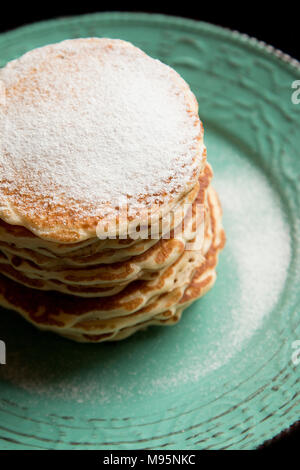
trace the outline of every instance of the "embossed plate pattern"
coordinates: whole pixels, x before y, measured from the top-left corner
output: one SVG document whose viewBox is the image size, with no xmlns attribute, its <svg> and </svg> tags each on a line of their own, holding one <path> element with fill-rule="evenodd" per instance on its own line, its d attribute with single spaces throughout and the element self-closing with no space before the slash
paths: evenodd
<svg viewBox="0 0 300 470">
<path fill-rule="evenodd" d="M 11 311 L 0 310 L 0 339 L 6 342 L 8 364 L 0 366 L 0 448 L 5 449 L 148 449 L 253 449 L 288 427 L 300 417 L 300 368 L 295 341 L 300 340 L 299 270 L 300 262 L 299 213 L 300 201 L 300 137 L 299 128 L 300 106 L 292 103 L 292 83 L 300 78 L 300 67 L 296 61 L 253 39 L 208 24 L 157 15 L 106 13 L 57 20 L 31 25 L 0 36 L 0 66 L 35 47 L 69 38 L 89 36 L 104 36 L 126 39 L 175 68 L 190 84 L 199 101 L 199 111 L 205 127 L 209 159 L 214 168 L 216 185 L 224 208 L 224 222 L 228 240 L 220 259 L 217 282 L 213 290 L 186 311 L 180 324 L 171 328 L 153 328 L 119 344 L 99 345 L 80 345 L 36 330 Z"/>
</svg>

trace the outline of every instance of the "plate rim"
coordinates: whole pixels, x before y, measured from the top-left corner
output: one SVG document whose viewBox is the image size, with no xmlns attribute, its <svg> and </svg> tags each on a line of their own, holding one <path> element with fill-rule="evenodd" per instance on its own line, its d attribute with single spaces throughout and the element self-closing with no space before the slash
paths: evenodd
<svg viewBox="0 0 300 470">
<path fill-rule="evenodd" d="M 54 18 L 54 19 L 37 22 L 22 26 L 12 30 L 0 34 L 0 40 L 4 37 L 15 36 L 22 33 L 27 30 L 34 30 L 42 29 L 50 24 L 77 22 L 83 20 L 87 22 L 96 17 L 100 17 L 107 20 L 114 19 L 125 21 L 131 21 L 135 20 L 139 23 L 145 20 L 149 25 L 150 18 L 154 25 L 158 22 L 167 23 L 171 25 L 178 25 L 182 30 L 184 26 L 191 26 L 202 31 L 212 32 L 219 37 L 229 38 L 239 44 L 242 43 L 254 50 L 262 52 L 266 55 L 270 55 L 283 65 L 294 71 L 300 71 L 300 62 L 289 55 L 274 47 L 262 41 L 243 33 L 206 22 L 194 20 L 183 17 L 158 14 L 122 12 L 100 12 L 91 14 Z M 274 437 L 274 431 L 269 431 Z M 284 431 L 287 427 L 278 432 Z M 267 437 L 264 441 L 265 443 L 268 439 Z"/>
<path fill-rule="evenodd" d="M 186 27 L 189 24 L 194 27 L 198 28 L 202 31 L 207 30 L 219 36 L 226 36 L 239 43 L 241 42 L 247 45 L 272 56 L 277 59 L 283 64 L 287 65 L 293 69 L 300 71 L 300 60 L 293 57 L 289 54 L 263 40 L 260 40 L 255 37 L 231 28 L 218 25 L 205 21 L 192 19 L 187 17 L 176 15 L 170 15 L 158 13 L 154 13 L 119 11 L 102 11 L 79 15 L 59 16 L 51 19 L 34 22 L 20 26 L 4 32 L 0 33 L 0 38 L 22 33 L 27 30 L 38 29 L 50 24 L 69 22 L 80 20 L 88 21 L 98 16 L 109 19 L 120 18 L 121 15 L 123 21 L 135 19 L 139 21 L 144 20 L 149 24 L 149 18 L 153 19 L 154 23 L 161 22 L 165 23 L 176 24 L 182 27 L 184 22 Z"/>
</svg>

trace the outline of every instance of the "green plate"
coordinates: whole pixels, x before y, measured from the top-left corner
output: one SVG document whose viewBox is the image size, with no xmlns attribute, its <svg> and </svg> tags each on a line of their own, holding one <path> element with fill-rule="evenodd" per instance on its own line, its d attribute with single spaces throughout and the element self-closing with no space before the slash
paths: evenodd
<svg viewBox="0 0 300 470">
<path fill-rule="evenodd" d="M 296 61 L 256 40 L 209 24 L 158 15 L 107 13 L 58 20 L 28 26 L 0 36 L 0 66 L 35 47 L 69 38 L 89 36 L 105 36 L 129 40 L 153 56 L 171 65 L 187 80 L 199 100 L 199 112 L 205 126 L 209 160 L 214 167 L 215 181 L 223 205 L 227 244 L 220 258 L 217 283 L 211 291 L 187 310 L 179 324 L 168 328 L 154 327 L 121 343 L 98 345 L 81 345 L 36 330 L 12 312 L 0 310 L 0 339 L 6 342 L 8 364 L 0 366 L 0 432 L 1 448 L 26 449 L 253 449 L 293 424 L 300 417 L 300 342 L 300 259 L 299 211 L 300 203 L 300 107 L 292 83 L 300 78 L 300 67 Z"/>
</svg>

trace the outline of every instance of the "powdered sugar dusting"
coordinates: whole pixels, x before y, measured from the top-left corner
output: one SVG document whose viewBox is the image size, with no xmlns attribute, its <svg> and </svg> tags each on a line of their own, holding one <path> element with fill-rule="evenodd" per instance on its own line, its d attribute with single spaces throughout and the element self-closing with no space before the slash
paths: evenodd
<svg viewBox="0 0 300 470">
<path fill-rule="evenodd" d="M 138 49 L 123 41 L 99 39 L 66 41 L 32 51 L 2 70 L 0 76 L 7 90 L 6 106 L 0 107 L 1 126 L 0 182 L 3 188 L 11 190 L 17 187 L 19 192 L 41 199 L 47 205 L 66 203 L 78 212 L 89 209 L 87 215 L 97 215 L 103 205 L 118 206 L 123 197 L 130 198 L 129 209 L 153 203 L 165 198 L 165 193 L 184 190 L 199 170 L 199 157 L 195 157 L 199 149 L 200 123 L 195 110 L 187 109 L 193 103 L 193 96 L 181 78 L 169 67 L 147 56 Z M 147 202 L 140 199 L 145 193 L 149 195 Z"/>
<path fill-rule="evenodd" d="M 166 390 L 179 384 L 196 382 L 202 377 L 225 364 L 242 349 L 254 333 L 259 329 L 278 301 L 286 279 L 291 256 L 290 250 L 291 246 L 289 228 L 282 211 L 282 207 L 278 196 L 271 187 L 263 173 L 235 154 L 233 160 L 236 167 L 225 165 L 223 170 L 215 172 L 214 185 L 220 197 L 224 214 L 223 218 L 227 241 L 222 257 L 227 265 L 227 277 L 221 272 L 216 283 L 225 285 L 228 293 L 219 304 L 216 286 L 213 292 L 209 312 L 203 305 L 206 299 L 201 300 L 194 308 L 199 307 L 199 318 L 190 324 L 190 334 L 195 342 L 194 351 L 177 365 L 178 374 L 170 374 L 153 381 L 153 386 Z M 210 317 L 208 324 L 201 318 L 202 312 L 203 308 L 205 315 Z M 224 161 L 228 162 L 228 156 L 225 152 Z M 201 350 L 197 348 L 196 340 Z"/>
</svg>

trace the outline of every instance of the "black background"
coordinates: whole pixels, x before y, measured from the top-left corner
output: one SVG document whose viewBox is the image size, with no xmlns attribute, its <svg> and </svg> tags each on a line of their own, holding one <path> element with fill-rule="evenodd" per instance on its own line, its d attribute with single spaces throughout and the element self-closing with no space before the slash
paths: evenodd
<svg viewBox="0 0 300 470">
<path fill-rule="evenodd" d="M 300 2 L 284 2 L 248 1 L 233 2 L 225 1 L 221 2 L 206 0 L 197 0 L 193 2 L 182 0 L 176 4 L 175 2 L 149 2 L 145 1 L 135 2 L 126 1 L 122 2 L 106 1 L 91 2 L 82 0 L 79 6 L 75 6 L 76 2 L 70 7 L 71 2 L 47 2 L 43 1 L 37 2 L 10 2 L 6 0 L 4 9 L 3 1 L 0 10 L 0 31 L 11 29 L 24 24 L 61 16 L 67 16 L 98 11 L 139 11 L 168 14 L 178 16 L 182 16 L 209 22 L 243 32 L 269 43 L 296 58 L 300 61 Z"/>
<path fill-rule="evenodd" d="M 70 6 L 70 2 L 33 3 L 27 2 L 5 2 L 5 10 L 0 6 L 0 33 L 25 24 L 57 17 L 75 15 L 100 11 L 140 11 L 154 13 L 160 13 L 191 18 L 212 23 L 234 29 L 264 41 L 272 45 L 300 61 L 300 3 L 292 2 L 240 2 L 236 3 L 203 1 L 189 2 L 182 0 L 179 4 L 166 2 L 118 2 L 98 1 L 97 4 L 86 1 L 80 2 L 80 6 Z M 300 442 L 300 430 L 299 426 L 294 426 L 263 446 L 264 450 L 274 450 L 287 451 L 296 450 Z"/>
</svg>

